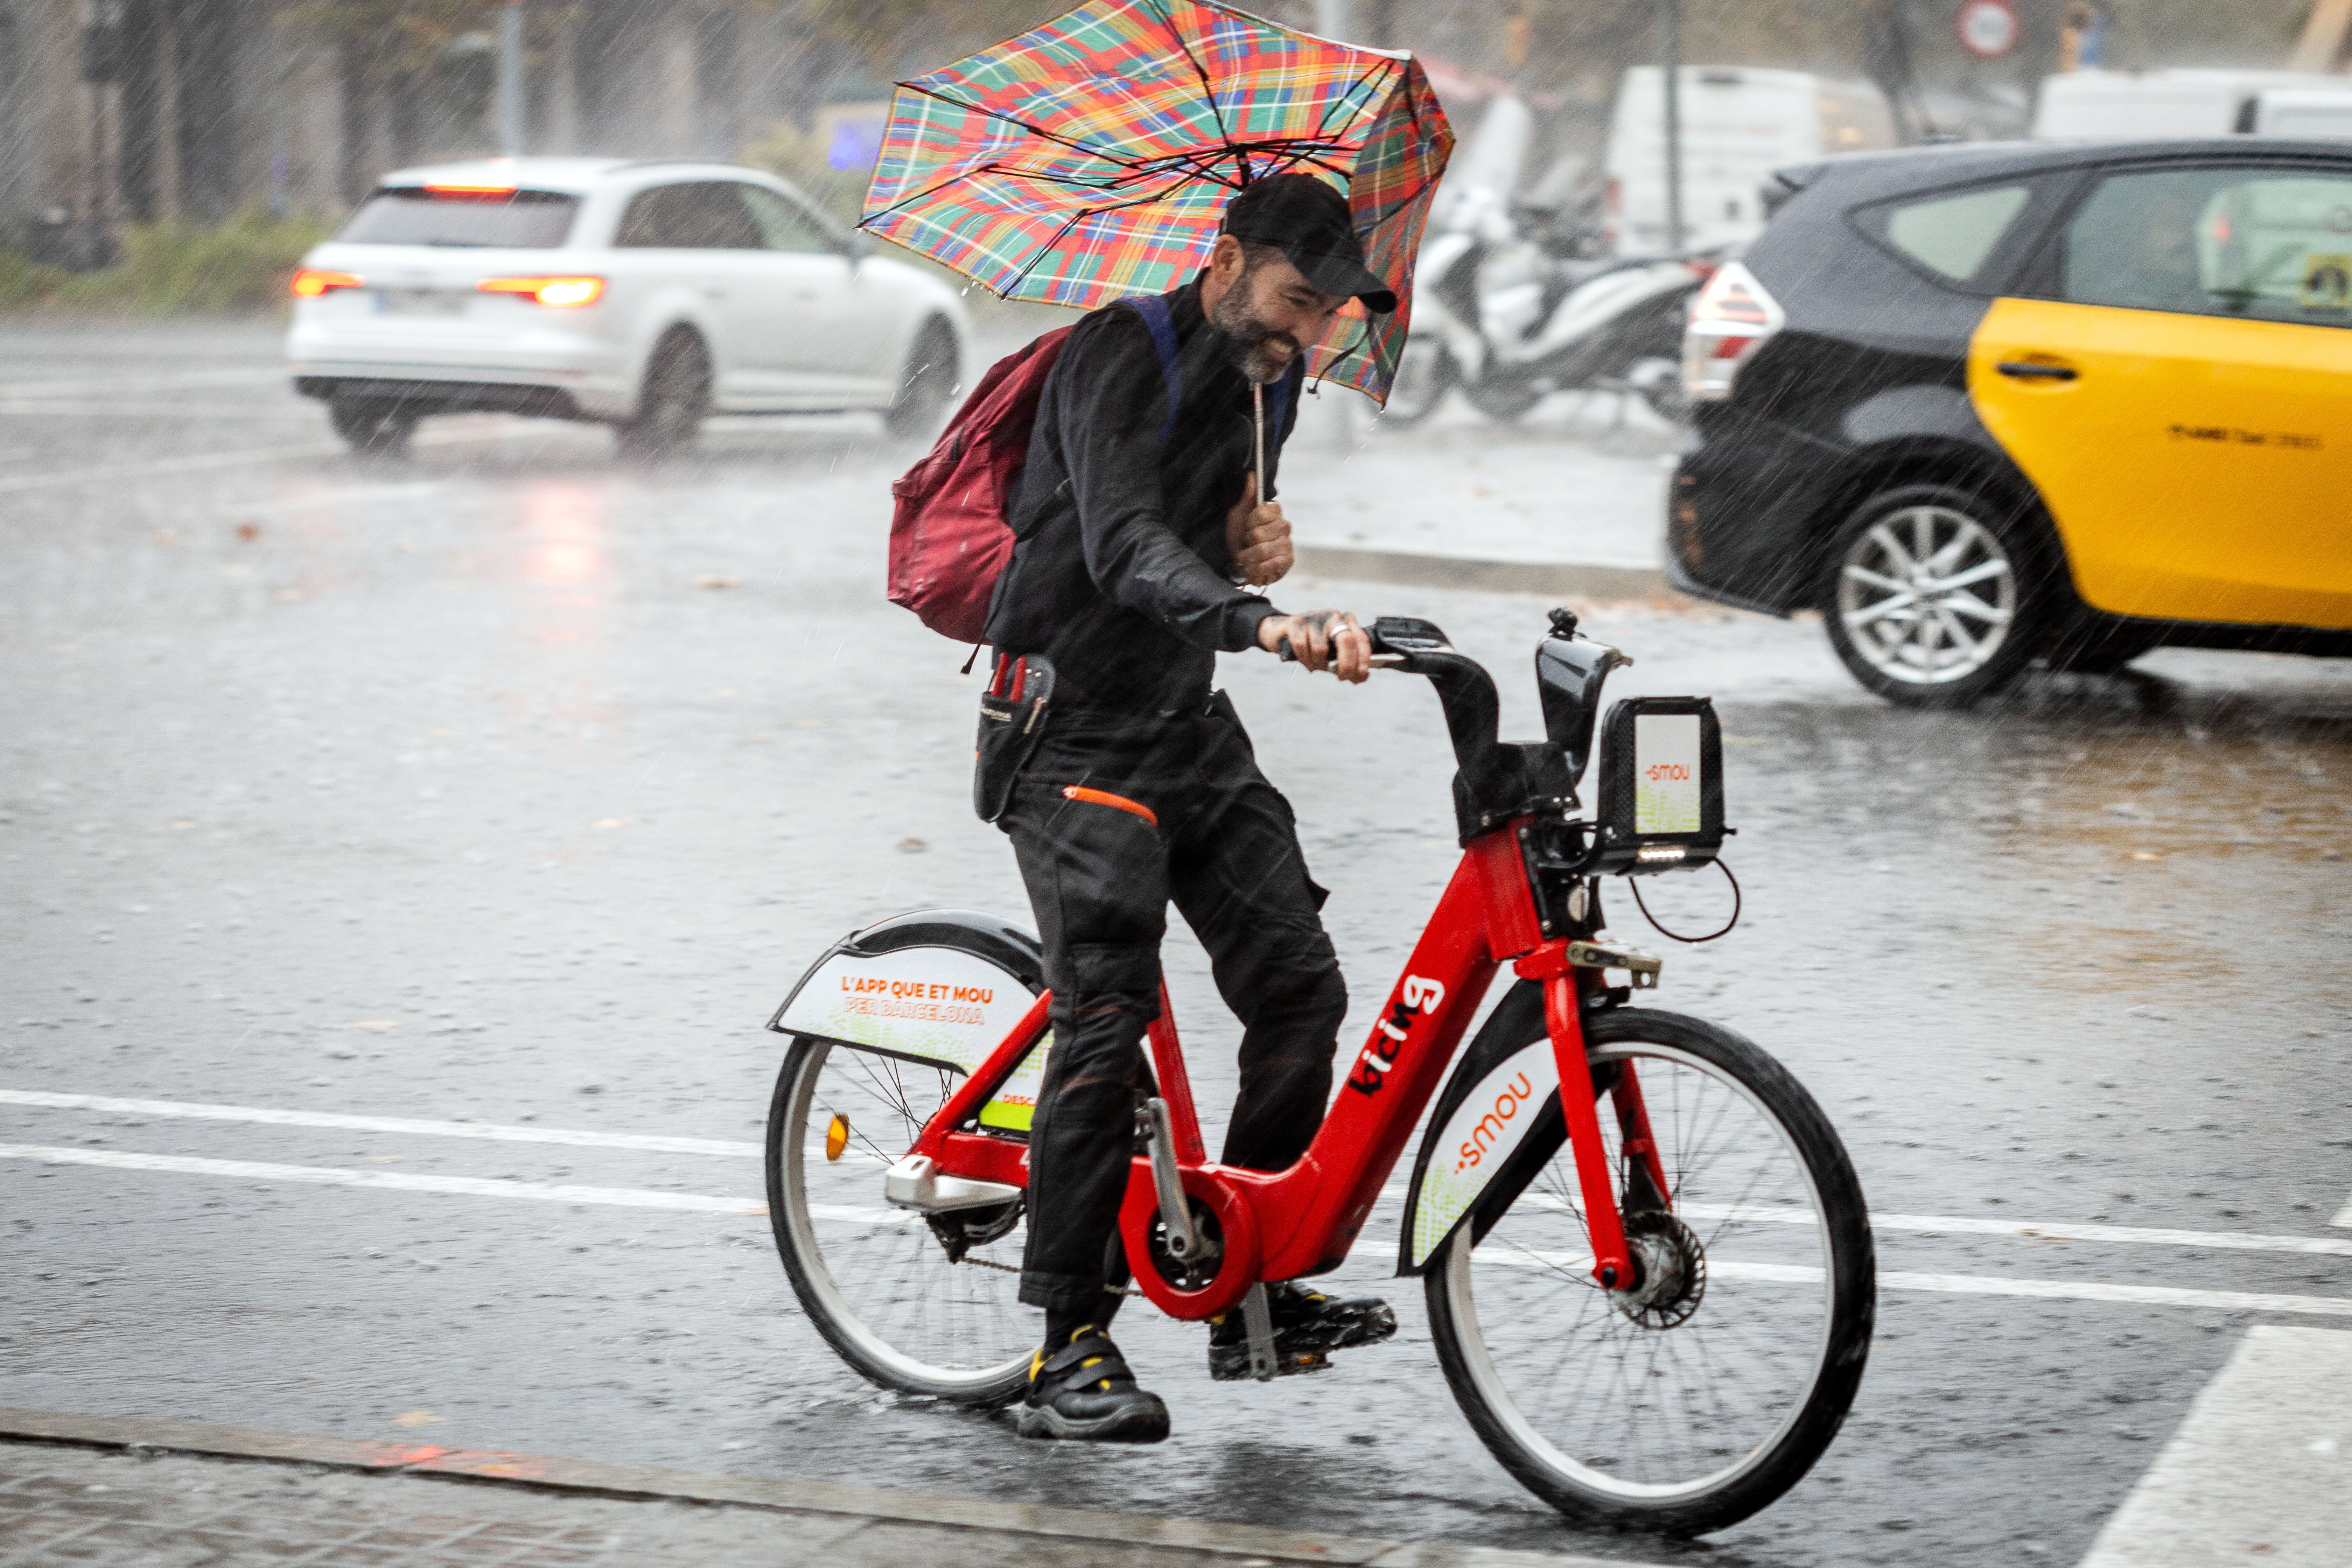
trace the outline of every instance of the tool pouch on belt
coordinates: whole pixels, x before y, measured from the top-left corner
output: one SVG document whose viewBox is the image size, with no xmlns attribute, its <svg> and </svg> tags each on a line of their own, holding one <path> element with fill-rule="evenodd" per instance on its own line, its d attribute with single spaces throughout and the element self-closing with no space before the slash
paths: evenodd
<svg viewBox="0 0 2352 1568">
<path fill-rule="evenodd" d="M 1055 685 L 1055 671 L 1049 662 L 1037 654 L 1014 658 L 998 655 L 990 684 L 981 698 L 973 787 L 974 810 L 983 822 L 995 822 L 1006 807 L 1016 777 L 1043 736 L 1047 705 Z"/>
</svg>

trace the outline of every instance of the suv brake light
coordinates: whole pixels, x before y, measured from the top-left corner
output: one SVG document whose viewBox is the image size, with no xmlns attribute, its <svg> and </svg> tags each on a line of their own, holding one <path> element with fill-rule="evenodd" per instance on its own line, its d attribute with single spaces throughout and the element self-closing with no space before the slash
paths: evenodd
<svg viewBox="0 0 2352 1568">
<path fill-rule="evenodd" d="M 596 276 L 534 276 L 485 279 L 477 284 L 478 291 L 497 294 L 512 294 L 529 297 L 541 305 L 562 308 L 576 308 L 593 304 L 604 291 L 606 279 Z"/>
<path fill-rule="evenodd" d="M 1732 261 L 1720 267 L 1694 300 L 1685 328 L 1683 354 L 1685 395 L 1694 402 L 1721 401 L 1729 397 L 1738 371 L 1763 343 L 1786 323 L 1780 306 L 1745 266 Z"/>
<path fill-rule="evenodd" d="M 348 272 L 304 268 L 296 271 L 291 279 L 290 291 L 295 297 L 308 299 L 320 297 L 333 290 L 363 287 L 363 278 Z"/>
</svg>

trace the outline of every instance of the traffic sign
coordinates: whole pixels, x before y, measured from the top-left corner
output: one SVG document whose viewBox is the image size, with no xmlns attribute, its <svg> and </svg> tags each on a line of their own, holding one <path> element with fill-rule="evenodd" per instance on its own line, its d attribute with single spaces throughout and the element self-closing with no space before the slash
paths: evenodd
<svg viewBox="0 0 2352 1568">
<path fill-rule="evenodd" d="M 2016 46 L 2021 31 L 2020 19 L 2010 0 L 1964 0 L 1956 17 L 1956 29 L 1960 44 L 1978 58 L 1995 59 L 2008 56 Z"/>
</svg>

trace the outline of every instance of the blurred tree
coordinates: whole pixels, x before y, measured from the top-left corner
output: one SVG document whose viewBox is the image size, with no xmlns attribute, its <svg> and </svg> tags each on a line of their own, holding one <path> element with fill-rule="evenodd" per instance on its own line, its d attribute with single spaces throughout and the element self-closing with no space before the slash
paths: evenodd
<svg viewBox="0 0 2352 1568">
<path fill-rule="evenodd" d="M 2313 5 L 2311 0 L 2235 0 L 2225 5 L 2208 0 L 2105 0 L 2111 22 L 2105 40 L 2105 65 L 2124 68 L 2180 65 L 2225 65 L 2283 68 Z"/>
<path fill-rule="evenodd" d="M 940 67 L 1000 39 L 1012 37 L 1069 11 L 1076 0 L 808 0 L 808 17 L 818 36 L 857 56 L 875 78 L 892 80 Z"/>
<path fill-rule="evenodd" d="M 277 0 L 272 19 L 324 39 L 335 48 L 341 88 L 340 194 L 346 202 L 357 203 L 383 163 L 402 163 L 420 150 L 426 97 L 425 78 L 435 62 L 460 34 L 482 26 L 489 18 L 483 0 Z"/>
</svg>

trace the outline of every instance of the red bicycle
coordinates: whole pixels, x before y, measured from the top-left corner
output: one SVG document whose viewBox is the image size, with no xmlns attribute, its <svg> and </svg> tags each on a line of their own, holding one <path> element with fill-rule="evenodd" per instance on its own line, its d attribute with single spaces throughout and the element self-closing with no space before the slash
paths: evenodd
<svg viewBox="0 0 2352 1568">
<path fill-rule="evenodd" d="M 1493 680 L 1427 622 L 1389 618 L 1372 626 L 1376 664 L 1433 680 L 1460 765 L 1454 792 L 1464 857 L 1306 1155 L 1280 1173 L 1225 1168 L 1207 1160 L 1170 1010 L 1148 1032 L 1158 1094 L 1142 1106 L 1115 1274 L 1174 1318 L 1201 1321 L 1241 1305 L 1258 1376 L 1276 1373 L 1261 1286 L 1339 1267 L 1382 1199 L 1409 1136 L 1434 1100 L 1402 1200 L 1399 1273 L 1423 1277 L 1433 1338 L 1453 1391 L 1477 1435 L 1517 1479 L 1571 1517 L 1685 1534 L 1719 1528 L 1763 1508 L 1801 1478 L 1833 1439 L 1864 1370 L 1874 1306 L 1874 1247 L 1862 1192 L 1841 1142 L 1815 1101 L 1782 1066 L 1736 1032 L 1628 1002 L 1656 984 L 1661 963 L 1601 931 L 1601 879 L 1706 866 L 1724 837 L 1719 731 L 1705 699 L 1627 699 L 1601 728 L 1598 808 L 1586 816 L 1575 790 L 1592 755 L 1601 686 L 1622 655 L 1576 635 L 1573 616 L 1558 610 L 1535 660 L 1549 740 L 1499 743 Z M 1030 1111 L 1051 1039 L 1036 940 L 1013 922 L 933 909 L 856 931 L 813 965 L 769 1026 L 790 1037 L 767 1128 L 769 1207 L 784 1267 L 815 1327 L 858 1373 L 894 1390 L 993 1407 L 1020 1398 L 1039 1329 L 1017 1301 Z M 1517 977 L 1465 1049 L 1462 1038 L 1503 964 Z"/>
</svg>

